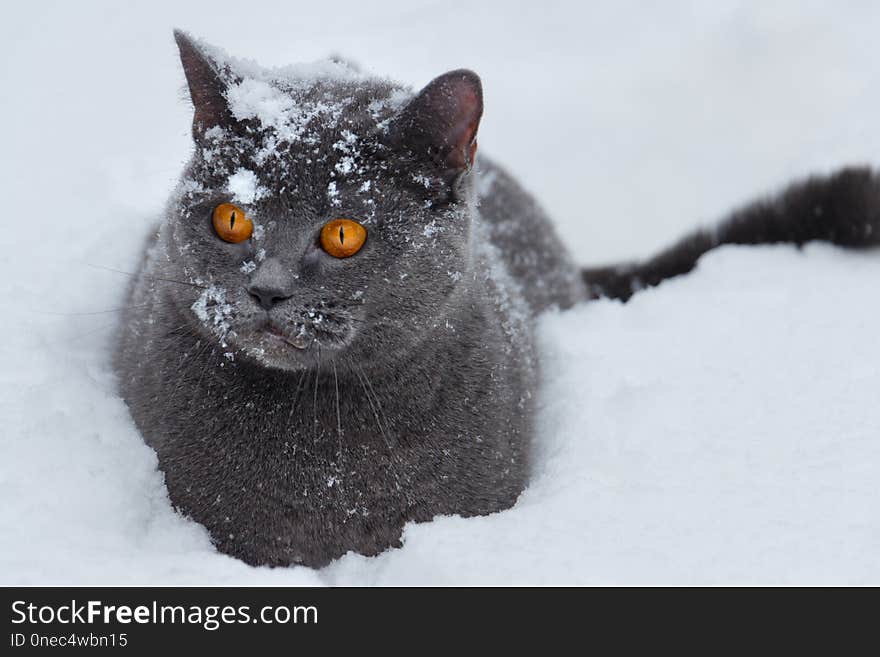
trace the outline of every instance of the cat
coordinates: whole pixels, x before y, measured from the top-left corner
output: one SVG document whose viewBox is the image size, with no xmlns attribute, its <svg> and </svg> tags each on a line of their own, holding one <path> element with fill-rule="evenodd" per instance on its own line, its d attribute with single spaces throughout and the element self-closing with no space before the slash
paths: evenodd
<svg viewBox="0 0 880 657">
<path fill-rule="evenodd" d="M 446 72 L 415 93 L 398 84 L 364 74 L 342 60 L 270 70 L 232 57 L 178 30 L 174 33 L 193 106 L 193 153 L 134 280 L 113 361 L 122 394 L 145 441 L 155 450 L 174 507 L 206 527 L 217 549 L 253 565 L 321 567 L 350 551 L 370 556 L 400 545 L 403 525 L 447 514 L 485 515 L 511 507 L 528 483 L 539 365 L 533 335 L 534 318 L 545 311 L 604 296 L 625 301 L 638 290 L 692 269 L 702 253 L 723 243 L 826 240 L 850 246 L 873 246 L 878 240 L 878 182 L 868 170 L 850 170 L 792 188 L 781 197 L 737 212 L 716 231 L 701 231 L 647 263 L 589 269 L 576 265 L 539 205 L 505 170 L 476 150 L 484 97 L 479 77 L 468 69 Z"/>
</svg>

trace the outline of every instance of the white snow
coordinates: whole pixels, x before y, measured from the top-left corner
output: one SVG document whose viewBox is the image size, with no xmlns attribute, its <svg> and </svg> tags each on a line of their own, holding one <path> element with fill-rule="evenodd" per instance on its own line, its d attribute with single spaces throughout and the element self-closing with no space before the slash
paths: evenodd
<svg viewBox="0 0 880 657">
<path fill-rule="evenodd" d="M 262 127 L 275 131 L 270 137 L 281 141 L 292 142 L 299 140 L 310 121 L 320 116 L 337 118 L 342 109 L 339 105 L 322 101 L 300 104 L 294 103 L 292 99 L 273 85 L 263 80 L 248 78 L 238 83 L 230 85 L 227 91 L 227 99 L 233 115 L 239 119 L 256 119 Z"/>
<path fill-rule="evenodd" d="M 424 229 L 422 233 L 424 237 L 429 238 L 429 239 L 434 237 L 445 230 L 445 227 L 437 225 L 436 219 L 432 219 L 430 223 L 424 227 Z"/>
<path fill-rule="evenodd" d="M 233 310 L 226 298 L 226 290 L 222 287 L 212 285 L 205 288 L 196 301 L 192 304 L 191 308 L 200 321 L 216 335 L 221 341 L 221 346 L 226 346 L 225 340 L 230 328 L 229 319 Z"/>
<path fill-rule="evenodd" d="M 267 190 L 260 185 L 257 176 L 253 171 L 240 167 L 227 179 L 227 188 L 235 202 L 243 204 L 250 204 L 265 196 Z"/>
<path fill-rule="evenodd" d="M 592 3 L 549 11 L 536 3 L 471 5 L 467 22 L 459 12 L 424 11 L 428 3 L 399 2 L 378 13 L 366 5 L 259 3 L 250 9 L 164 2 L 127 6 L 107 31 L 103 4 L 83 2 L 40 7 L 17 4 L 0 25 L 5 50 L 0 83 L 16 100 L 0 107 L 4 152 L 0 167 L 7 230 L 0 267 L 0 497 L 0 584 L 731 583 L 880 583 L 880 415 L 876 391 L 880 382 L 877 294 L 880 254 L 846 252 L 826 246 L 729 248 L 713 253 L 690 275 L 639 294 L 627 305 L 602 301 L 541 319 L 540 336 L 544 369 L 534 481 L 513 510 L 483 518 L 443 518 L 407 529 L 405 547 L 371 559 L 350 554 L 324 570 L 251 568 L 213 551 L 203 529 L 172 511 L 152 452 L 142 443 L 118 394 L 109 366 L 112 333 L 129 278 L 100 267 L 131 271 L 189 152 L 189 107 L 177 97 L 183 81 L 169 29 L 176 24 L 243 56 L 271 65 L 313 60 L 332 51 L 345 52 L 376 72 L 418 86 L 448 68 L 468 66 L 482 73 L 487 104 L 479 145 L 518 175 L 552 213 L 580 261 L 596 263 L 649 253 L 687 229 L 797 175 L 877 158 L 880 148 L 875 109 L 880 105 L 879 64 L 864 56 L 875 39 L 880 10 L 868 4 L 818 5 L 788 2 L 752 4 Z M 235 9 L 235 39 L 230 38 L 228 14 Z M 59 60 L 75 75 L 57 75 Z"/>
<path fill-rule="evenodd" d="M 241 120 L 256 118 L 263 126 L 281 128 L 286 122 L 287 115 L 294 107 L 293 99 L 265 81 L 251 78 L 246 78 L 239 83 L 231 85 L 227 91 L 227 99 L 230 109 L 235 117 Z"/>
<path fill-rule="evenodd" d="M 337 185 L 335 181 L 330 181 L 327 186 L 327 196 L 330 201 L 332 205 L 339 205 Z"/>
<path fill-rule="evenodd" d="M 335 171 L 340 175 L 344 176 L 349 174 L 356 170 L 356 163 L 357 159 L 360 155 L 357 145 L 357 135 L 348 130 L 341 131 L 342 138 L 333 144 L 333 149 L 339 151 L 343 154 L 335 166 Z M 360 191 L 368 192 L 371 182 L 368 180 L 362 183 L 360 187 Z"/>
</svg>

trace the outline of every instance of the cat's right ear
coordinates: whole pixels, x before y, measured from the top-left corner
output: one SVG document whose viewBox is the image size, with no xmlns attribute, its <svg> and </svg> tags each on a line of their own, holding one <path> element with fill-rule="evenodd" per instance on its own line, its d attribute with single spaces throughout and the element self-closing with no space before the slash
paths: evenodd
<svg viewBox="0 0 880 657">
<path fill-rule="evenodd" d="M 483 110 L 483 99 L 480 78 L 472 71 L 460 69 L 442 75 L 431 82 L 410 100 L 397 119 L 393 137 L 411 153 L 418 157 L 427 158 L 435 162 L 445 174 L 455 177 L 471 169 L 476 151 L 476 136 Z"/>
<path fill-rule="evenodd" d="M 181 61 L 185 74 L 194 110 L 192 132 L 194 139 L 198 142 L 202 142 L 207 131 L 215 126 L 228 126 L 235 122 L 229 110 L 225 93 L 227 84 L 218 65 L 193 38 L 180 30 L 174 30 L 174 37 L 178 47 Z"/>
</svg>

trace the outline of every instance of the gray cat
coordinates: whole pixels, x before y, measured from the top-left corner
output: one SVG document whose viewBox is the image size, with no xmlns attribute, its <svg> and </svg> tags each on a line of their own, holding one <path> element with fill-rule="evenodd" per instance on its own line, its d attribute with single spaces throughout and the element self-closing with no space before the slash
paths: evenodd
<svg viewBox="0 0 880 657">
<path fill-rule="evenodd" d="M 177 31 L 176 37 L 194 108 L 194 152 L 136 278 L 115 359 L 122 392 L 146 441 L 156 450 L 173 505 L 206 527 L 218 549 L 254 564 L 321 566 L 351 550 L 369 556 L 399 544 L 403 525 L 444 514 L 483 515 L 511 507 L 527 483 L 537 369 L 532 324 L 537 313 L 603 295 L 625 300 L 637 289 L 691 269 L 704 251 L 724 242 L 839 240 L 839 224 L 858 223 L 854 247 L 877 242 L 877 184 L 870 172 L 850 171 L 788 191 L 789 200 L 746 207 L 717 231 L 700 233 L 646 264 L 581 271 L 571 260 L 539 206 L 501 168 L 476 153 L 476 136 L 483 108 L 480 78 L 466 69 L 446 73 L 415 94 L 393 83 L 365 76 L 343 62 L 270 70 L 238 61 Z M 826 211 L 806 229 L 796 220 L 797 209 L 816 205 Z M 847 199 L 871 198 L 871 212 L 851 216 Z"/>
</svg>

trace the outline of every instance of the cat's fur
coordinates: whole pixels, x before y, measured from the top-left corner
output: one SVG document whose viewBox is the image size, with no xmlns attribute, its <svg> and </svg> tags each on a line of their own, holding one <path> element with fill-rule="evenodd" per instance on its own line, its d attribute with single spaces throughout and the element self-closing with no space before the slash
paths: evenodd
<svg viewBox="0 0 880 657">
<path fill-rule="evenodd" d="M 483 102 L 479 79 L 469 71 L 446 73 L 415 95 L 390 82 L 364 77 L 338 61 L 316 71 L 267 71 L 229 58 L 176 32 L 194 108 L 195 152 L 137 277 L 115 360 L 122 392 L 146 441 L 156 450 L 174 506 L 207 527 L 218 548 L 253 564 L 320 566 L 350 550 L 369 555 L 399 544 L 403 524 L 445 514 L 482 515 L 510 507 L 527 483 L 537 373 L 531 319 L 542 310 L 597 296 L 627 298 L 637 289 L 691 269 L 701 253 L 718 244 L 823 239 L 858 246 L 877 243 L 877 182 L 868 172 L 846 172 L 828 181 L 814 180 L 782 197 L 735 214 L 718 233 L 703 232 L 647 264 L 581 271 L 572 262 L 542 211 L 518 184 L 485 157 L 472 160 Z M 317 246 L 320 226 L 337 216 L 357 219 L 369 229 L 367 243 L 354 257 L 336 261 Z M 221 242 L 211 228 L 213 206 L 230 200 L 242 205 L 258 224 L 253 239 L 239 245 Z"/>
</svg>

